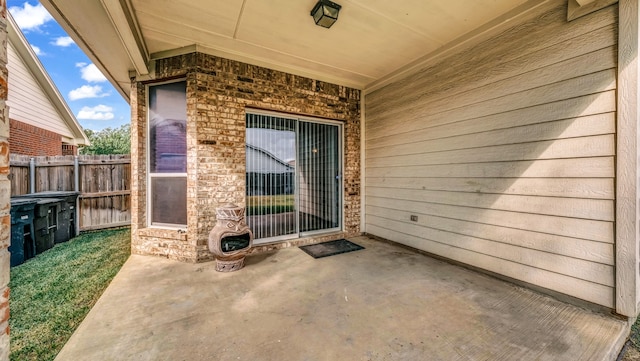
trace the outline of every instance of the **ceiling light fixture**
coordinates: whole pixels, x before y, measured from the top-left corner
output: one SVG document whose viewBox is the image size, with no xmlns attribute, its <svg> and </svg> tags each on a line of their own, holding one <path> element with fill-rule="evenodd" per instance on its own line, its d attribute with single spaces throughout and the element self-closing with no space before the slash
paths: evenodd
<svg viewBox="0 0 640 361">
<path fill-rule="evenodd" d="M 311 16 L 314 18 L 315 24 L 326 28 L 330 28 L 338 19 L 338 14 L 341 8 L 340 5 L 328 0 L 319 0 L 316 4 L 311 11 Z"/>
</svg>

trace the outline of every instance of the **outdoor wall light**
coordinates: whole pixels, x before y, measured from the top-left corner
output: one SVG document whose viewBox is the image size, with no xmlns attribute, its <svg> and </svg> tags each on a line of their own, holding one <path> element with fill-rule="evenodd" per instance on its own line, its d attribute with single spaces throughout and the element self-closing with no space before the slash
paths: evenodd
<svg viewBox="0 0 640 361">
<path fill-rule="evenodd" d="M 342 6 L 340 5 L 328 0 L 319 0 L 316 4 L 311 11 L 311 16 L 314 18 L 315 24 L 326 28 L 330 28 L 338 19 L 338 14 Z"/>
</svg>

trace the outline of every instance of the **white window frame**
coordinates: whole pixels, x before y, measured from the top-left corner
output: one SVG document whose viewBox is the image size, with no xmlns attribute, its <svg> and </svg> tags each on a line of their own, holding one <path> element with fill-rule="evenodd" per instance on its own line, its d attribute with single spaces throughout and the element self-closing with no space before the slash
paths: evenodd
<svg viewBox="0 0 640 361">
<path fill-rule="evenodd" d="M 187 224 L 152 222 L 152 197 L 153 193 L 152 184 L 152 178 L 184 178 L 188 181 L 187 172 L 171 173 L 152 173 L 150 169 L 151 159 L 150 155 L 151 151 L 150 114 L 150 88 L 156 86 L 181 82 L 186 82 L 186 78 L 149 84 L 145 85 L 146 103 L 146 125 L 145 129 L 146 135 L 146 178 L 147 190 L 146 201 L 147 227 L 152 228 L 175 229 L 185 229 Z"/>
</svg>

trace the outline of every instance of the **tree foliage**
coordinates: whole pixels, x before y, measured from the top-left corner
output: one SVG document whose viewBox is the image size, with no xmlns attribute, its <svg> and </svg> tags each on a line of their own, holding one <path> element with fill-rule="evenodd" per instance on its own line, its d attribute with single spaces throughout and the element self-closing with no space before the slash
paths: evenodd
<svg viewBox="0 0 640 361">
<path fill-rule="evenodd" d="M 96 155 L 103 154 L 130 154 L 130 127 L 129 123 L 117 128 L 106 128 L 100 131 L 94 131 L 89 129 L 85 129 L 85 133 L 91 142 L 91 145 L 80 149 L 80 154 L 92 154 Z"/>
</svg>

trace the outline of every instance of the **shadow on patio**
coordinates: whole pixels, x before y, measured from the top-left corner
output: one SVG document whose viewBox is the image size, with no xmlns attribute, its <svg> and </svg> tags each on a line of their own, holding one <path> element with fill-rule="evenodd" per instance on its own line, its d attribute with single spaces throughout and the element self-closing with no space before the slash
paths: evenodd
<svg viewBox="0 0 640 361">
<path fill-rule="evenodd" d="M 297 248 L 290 248 L 271 253 L 248 256 L 245 269 L 232 273 L 216 273 L 214 263 L 188 264 L 151 257 L 132 256 L 55 360 L 391 360 L 614 360 L 626 336 L 626 322 L 576 307 L 503 281 L 434 259 L 404 248 L 363 237 L 351 239 L 367 249 L 315 260 Z"/>
</svg>

